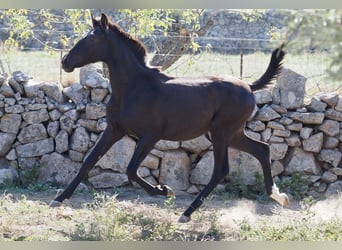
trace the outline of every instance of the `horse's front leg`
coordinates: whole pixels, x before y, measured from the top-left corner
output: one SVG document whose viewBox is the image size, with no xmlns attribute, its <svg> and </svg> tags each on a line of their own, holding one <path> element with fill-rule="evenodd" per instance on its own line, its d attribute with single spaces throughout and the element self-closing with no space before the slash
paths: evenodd
<svg viewBox="0 0 342 250">
<path fill-rule="evenodd" d="M 68 186 L 61 194 L 58 193 L 56 197 L 50 203 L 50 207 L 56 207 L 61 205 L 64 200 L 70 198 L 76 188 L 82 180 L 98 161 L 109 149 L 114 143 L 122 138 L 124 134 L 121 130 L 108 124 L 107 128 L 106 128 L 101 137 L 98 141 L 95 146 L 90 153 L 86 158 L 83 163 L 77 175 Z"/>
<path fill-rule="evenodd" d="M 130 181 L 134 181 L 140 185 L 143 189 L 151 195 L 160 195 L 169 196 L 174 195 L 174 193 L 171 188 L 166 185 L 160 186 L 161 185 L 154 186 L 147 182 L 142 178 L 138 175 L 137 170 L 139 166 L 158 140 L 153 138 L 147 137 L 142 137 L 142 138 L 138 140 L 134 153 L 127 168 L 127 174 Z"/>
</svg>

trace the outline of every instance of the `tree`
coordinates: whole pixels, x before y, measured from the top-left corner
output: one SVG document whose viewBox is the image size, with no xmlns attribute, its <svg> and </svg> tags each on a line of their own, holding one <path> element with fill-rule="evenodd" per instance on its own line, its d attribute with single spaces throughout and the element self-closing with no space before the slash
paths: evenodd
<svg viewBox="0 0 342 250">
<path fill-rule="evenodd" d="M 331 52 L 331 63 L 328 72 L 331 78 L 338 81 L 342 81 L 342 9 L 325 9 L 323 10 L 299 10 L 291 11 L 288 17 L 286 28 L 283 34 L 283 38 L 289 42 L 288 48 L 298 52 L 305 50 L 313 51 L 318 50 Z"/>
</svg>

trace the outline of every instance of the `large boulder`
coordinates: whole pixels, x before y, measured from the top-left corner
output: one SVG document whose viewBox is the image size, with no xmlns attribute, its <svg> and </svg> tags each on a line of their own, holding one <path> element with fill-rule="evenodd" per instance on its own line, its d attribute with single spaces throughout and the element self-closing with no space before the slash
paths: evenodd
<svg viewBox="0 0 342 250">
<path fill-rule="evenodd" d="M 278 94 L 274 95 L 280 98 L 274 102 L 278 104 L 283 107 L 289 109 L 294 109 L 302 107 L 304 99 L 305 91 L 305 85 L 307 78 L 287 68 L 283 68 L 282 72 L 278 75 L 276 86 L 274 90 Z"/>
<path fill-rule="evenodd" d="M 185 151 L 181 150 L 166 151 L 161 163 L 159 183 L 165 184 L 176 190 L 186 190 L 189 186 L 189 177 L 191 166 L 191 162 L 188 156 Z"/>
</svg>

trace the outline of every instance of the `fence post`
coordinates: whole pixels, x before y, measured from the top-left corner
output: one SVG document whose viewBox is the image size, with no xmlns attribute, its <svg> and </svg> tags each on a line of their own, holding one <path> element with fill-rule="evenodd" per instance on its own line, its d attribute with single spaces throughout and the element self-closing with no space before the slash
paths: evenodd
<svg viewBox="0 0 342 250">
<path fill-rule="evenodd" d="M 63 72 L 62 68 L 61 63 L 59 65 L 60 72 L 59 73 L 60 78 L 59 81 L 60 79 L 60 84 L 62 84 L 62 72 Z M 62 61 L 63 56 L 63 52 L 61 49 L 60 51 L 60 62 Z"/>
<path fill-rule="evenodd" d="M 240 43 L 240 79 L 244 78 L 243 77 L 243 41 L 241 38 Z"/>
</svg>

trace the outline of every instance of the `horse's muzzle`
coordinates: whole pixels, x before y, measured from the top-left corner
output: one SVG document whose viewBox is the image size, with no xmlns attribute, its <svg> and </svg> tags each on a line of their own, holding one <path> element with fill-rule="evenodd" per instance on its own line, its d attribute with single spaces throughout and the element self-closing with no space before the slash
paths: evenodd
<svg viewBox="0 0 342 250">
<path fill-rule="evenodd" d="M 65 55 L 62 59 L 61 63 L 62 65 L 63 70 L 66 72 L 71 72 L 75 69 L 74 68 L 70 62 L 68 55 Z"/>
</svg>

